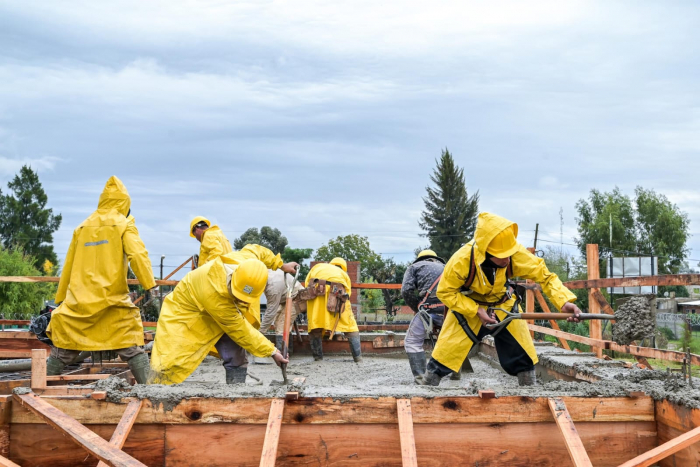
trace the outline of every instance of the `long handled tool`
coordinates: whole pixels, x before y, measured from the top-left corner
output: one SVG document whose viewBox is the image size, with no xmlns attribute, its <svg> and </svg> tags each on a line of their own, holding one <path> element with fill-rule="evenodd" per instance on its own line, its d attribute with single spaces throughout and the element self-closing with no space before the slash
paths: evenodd
<svg viewBox="0 0 700 467">
<path fill-rule="evenodd" d="M 509 311 L 501 308 L 489 308 L 488 310 L 490 315 L 493 315 L 492 311 L 498 310 L 504 312 L 508 317 L 497 323 L 483 325 L 489 329 L 501 329 L 514 319 L 537 320 L 537 319 L 556 320 L 564 320 L 574 316 L 574 313 L 521 313 Z M 582 313 L 578 315 L 578 319 L 583 320 L 599 319 L 600 320 L 615 320 L 615 315 L 605 314 Z"/>
<path fill-rule="evenodd" d="M 291 324 L 291 317 L 293 304 L 292 293 L 297 280 L 300 268 L 297 266 L 295 275 L 291 284 L 288 284 L 286 278 L 286 273 L 284 278 L 287 288 L 286 293 L 285 316 L 283 332 L 283 345 L 282 354 L 286 360 L 289 358 L 289 340 Z M 286 368 L 287 365 L 283 363 L 281 366 L 284 384 L 288 383 Z"/>
</svg>

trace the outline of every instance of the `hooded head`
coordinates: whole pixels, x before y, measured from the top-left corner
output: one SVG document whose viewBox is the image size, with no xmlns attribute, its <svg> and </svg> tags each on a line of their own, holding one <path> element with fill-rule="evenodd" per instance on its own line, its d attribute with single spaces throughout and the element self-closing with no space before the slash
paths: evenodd
<svg viewBox="0 0 700 467">
<path fill-rule="evenodd" d="M 486 252 L 498 258 L 503 258 L 512 256 L 518 249 L 519 245 L 517 241 L 518 225 L 515 223 L 497 215 L 486 212 L 479 213 L 475 234 L 475 260 L 476 264 L 481 264 L 486 258 Z"/>
<path fill-rule="evenodd" d="M 130 197 L 126 188 L 119 178 L 113 175 L 107 182 L 98 202 L 98 209 L 103 210 L 115 210 L 125 216 L 127 216 L 130 210 Z"/>
</svg>

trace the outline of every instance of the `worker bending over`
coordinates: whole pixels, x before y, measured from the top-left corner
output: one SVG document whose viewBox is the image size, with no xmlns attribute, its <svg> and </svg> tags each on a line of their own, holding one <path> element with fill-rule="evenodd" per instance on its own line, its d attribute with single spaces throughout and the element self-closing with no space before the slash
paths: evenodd
<svg viewBox="0 0 700 467">
<path fill-rule="evenodd" d="M 206 218 L 201 216 L 197 216 L 190 222 L 190 236 L 197 239 L 201 243 L 198 261 L 197 262 L 198 266 L 204 265 L 208 262 L 213 260 L 222 255 L 233 251 L 230 243 L 221 230 L 216 224 L 212 226 L 210 221 Z"/>
<path fill-rule="evenodd" d="M 404 275 L 401 291 L 402 296 L 406 304 L 414 311 L 415 315 L 410 324 L 405 337 L 404 346 L 413 376 L 416 377 L 424 374 L 426 369 L 426 358 L 424 348 L 425 339 L 438 334 L 443 324 L 446 308 L 437 297 L 437 289 L 438 283 L 445 267 L 445 261 L 432 250 L 423 250 L 418 255 L 416 259 L 407 269 Z M 467 372 L 472 372 L 471 366 L 467 357 L 461 370 Z M 460 379 L 460 372 L 451 374 L 451 379 Z"/>
<path fill-rule="evenodd" d="M 265 314 L 262 318 L 262 322 L 260 328 L 260 333 L 266 333 L 274 323 L 275 331 L 276 347 L 281 351 L 283 346 L 286 299 L 287 287 L 292 285 L 293 281 L 292 297 L 296 298 L 298 294 L 303 288 L 299 282 L 294 282 L 294 275 L 288 275 L 281 270 L 275 271 L 268 271 L 268 278 L 264 293 L 267 301 Z M 302 307 L 307 303 L 299 300 L 294 300 L 291 312 L 290 328 L 286 332 L 291 333 L 292 326 L 296 318 L 302 311 Z M 293 341 L 290 337 L 289 342 L 289 352 L 291 353 L 293 345 Z"/>
<path fill-rule="evenodd" d="M 81 351 L 115 351 L 128 365 L 136 381 L 142 385 L 146 382 L 149 365 L 148 356 L 140 346 L 144 345 L 143 327 L 139 309 L 130 301 L 127 278 L 129 264 L 144 289 L 152 289 L 156 286 L 148 253 L 135 225 L 135 220 L 130 214 L 130 198 L 124 184 L 114 175 L 107 182 L 99 200 L 98 209 L 75 229 L 63 266 L 55 301 L 60 304 L 53 313 L 46 333 L 53 343 L 47 366 L 47 375 L 59 375 L 66 365 L 71 364 L 78 356 Z"/>
<path fill-rule="evenodd" d="M 498 323 L 507 316 L 501 311 L 489 312 L 489 307 L 498 307 L 511 310 L 517 298 L 510 294 L 507 280 L 513 277 L 531 280 L 539 284 L 544 292 L 560 311 L 576 314 L 568 320 L 578 322 L 577 316 L 582 312 L 573 302 L 577 297 L 564 286 L 556 275 L 548 270 L 543 259 L 536 257 L 517 241 L 518 225 L 494 214 L 480 213 L 474 239 L 458 250 L 448 262 L 438 285 L 437 296 L 451 311 L 447 316 L 425 374 L 415 380 L 420 384 L 437 386 L 442 378 L 452 371 L 457 371 L 472 347 L 493 332 L 483 325 Z M 538 359 L 526 322 L 522 320 L 514 320 L 494 336 L 495 344 L 500 364 L 507 373 L 517 377 L 520 385 L 533 385 L 536 381 L 534 366 Z"/>
<path fill-rule="evenodd" d="M 247 374 L 247 362 L 245 351 L 262 358 L 272 357 L 278 365 L 288 362 L 268 339 L 258 331 L 260 324 L 260 299 L 267 282 L 268 268 L 293 273 L 298 263 L 284 264 L 279 256 L 259 245 L 246 245 L 243 249 L 220 256 L 187 274 L 164 300 L 159 319 L 151 363 L 153 373 L 150 381 L 154 383 L 171 384 L 182 382 L 194 371 L 214 345 L 224 362 L 227 384 L 244 384 Z"/>
<path fill-rule="evenodd" d="M 315 265 L 307 275 L 306 288 L 302 295 L 303 299 L 314 297 L 307 301 L 307 313 L 311 350 L 315 360 L 323 360 L 322 342 L 324 331 L 343 332 L 349 341 L 351 353 L 355 362 L 361 362 L 361 348 L 359 330 L 350 304 L 351 282 L 347 272 L 347 262 L 341 258 L 334 258 L 328 263 L 320 263 Z"/>
</svg>

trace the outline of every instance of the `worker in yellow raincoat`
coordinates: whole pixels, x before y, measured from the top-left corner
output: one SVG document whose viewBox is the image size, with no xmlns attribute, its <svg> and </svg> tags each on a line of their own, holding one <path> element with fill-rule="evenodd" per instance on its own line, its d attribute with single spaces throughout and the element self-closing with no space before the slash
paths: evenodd
<svg viewBox="0 0 700 467">
<path fill-rule="evenodd" d="M 129 264 L 144 289 L 153 289 L 156 285 L 147 251 L 140 237 L 133 218 L 130 214 L 130 198 L 124 184 L 114 175 L 107 182 L 98 204 L 98 209 L 75 229 L 64 263 L 55 301 L 61 305 L 54 311 L 46 332 L 54 345 L 47 363 L 47 375 L 59 375 L 66 365 L 72 363 L 81 351 L 97 351 L 114 350 L 129 366 L 137 382 L 142 384 L 146 382 L 149 365 L 147 354 L 139 347 L 144 345 L 143 327 L 139 309 L 131 301 L 128 294 L 127 275 Z"/>
<path fill-rule="evenodd" d="M 539 284 L 555 306 L 562 311 L 578 315 L 582 312 L 573 302 L 577 297 L 565 287 L 557 276 L 548 270 L 543 259 L 536 257 L 517 241 L 518 225 L 494 214 L 484 212 L 479 215 L 474 239 L 458 250 L 447 263 L 437 289 L 437 297 L 449 310 L 425 374 L 416 378 L 418 384 L 437 386 L 442 377 L 459 370 L 472 347 L 492 331 L 482 325 L 498 323 L 507 316 L 499 310 L 489 314 L 489 306 L 511 310 L 517 298 L 508 293 L 507 280 L 512 277 L 531 280 Z M 501 367 L 510 375 L 517 376 L 520 385 L 533 385 L 536 381 L 534 365 L 539 361 L 526 323 L 522 320 L 513 320 L 502 330 L 493 336 Z M 579 321 L 575 316 L 570 321 Z"/>
<path fill-rule="evenodd" d="M 267 284 L 268 268 L 274 270 L 279 268 L 291 274 L 298 265 L 292 262 L 284 264 L 279 256 L 259 245 L 246 245 L 242 250 L 223 255 L 187 274 L 164 300 L 159 319 L 152 355 L 151 367 L 153 371 L 150 381 L 154 383 L 173 384 L 182 382 L 198 367 L 213 345 L 224 360 L 227 384 L 240 384 L 245 382 L 247 367 L 246 351 L 257 357 L 272 357 L 277 364 L 288 362 L 268 339 L 258 331 L 260 324 L 260 298 Z"/>
<path fill-rule="evenodd" d="M 212 260 L 222 255 L 233 251 L 230 243 L 221 230 L 216 224 L 212 226 L 209 220 L 201 216 L 197 216 L 190 222 L 190 236 L 197 239 L 201 243 L 198 262 L 199 266 L 203 265 Z"/>
<path fill-rule="evenodd" d="M 347 262 L 341 258 L 335 258 L 328 263 L 318 263 L 308 273 L 306 283 L 308 289 L 315 279 L 327 281 L 325 294 L 319 296 L 307 302 L 307 314 L 311 348 L 314 360 L 323 360 L 322 340 L 324 331 L 343 332 L 348 339 L 352 356 L 355 362 L 362 361 L 359 330 L 351 306 L 349 299 L 345 301 L 343 311 L 339 313 L 333 313 L 327 310 L 327 304 L 331 288 L 328 283 L 340 284 L 344 288 L 349 297 L 352 291 L 351 286 L 351 281 L 347 273 Z"/>
</svg>

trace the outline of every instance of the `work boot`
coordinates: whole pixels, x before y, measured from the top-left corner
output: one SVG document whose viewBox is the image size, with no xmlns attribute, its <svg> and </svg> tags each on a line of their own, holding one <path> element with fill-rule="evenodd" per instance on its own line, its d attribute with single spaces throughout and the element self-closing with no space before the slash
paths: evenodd
<svg viewBox="0 0 700 467">
<path fill-rule="evenodd" d="M 422 375 L 417 376 L 415 379 L 415 383 L 419 385 L 423 385 L 438 386 L 442 378 L 451 373 L 451 370 L 432 358 L 430 358 L 426 368 L 426 372 Z"/>
<path fill-rule="evenodd" d="M 138 384 L 146 384 L 150 371 L 150 367 L 148 355 L 144 353 L 141 353 L 131 358 L 127 362 L 133 376 Z"/>
<path fill-rule="evenodd" d="M 46 363 L 47 373 L 48 376 L 53 376 L 61 374 L 66 365 L 60 360 L 54 357 L 49 357 Z"/>
<path fill-rule="evenodd" d="M 422 352 L 417 352 L 407 353 L 409 363 L 413 376 L 416 377 L 424 374 L 426 370 L 426 363 L 425 352 L 421 351 Z"/>
<path fill-rule="evenodd" d="M 311 349 L 314 360 L 317 361 L 323 360 L 322 337 L 322 333 L 310 333 L 309 336 Z"/>
<path fill-rule="evenodd" d="M 350 346 L 351 353 L 355 362 L 358 363 L 362 361 L 361 350 L 361 344 L 359 332 L 350 332 L 345 334 L 348 339 Z"/>
<path fill-rule="evenodd" d="M 519 386 L 531 386 L 536 384 L 536 374 L 534 368 L 533 370 L 524 371 L 517 374 Z"/>
<path fill-rule="evenodd" d="M 236 384 L 245 384 L 246 379 L 247 375 L 247 367 L 237 367 L 233 368 L 225 368 L 226 374 L 226 383 L 231 385 Z"/>
<path fill-rule="evenodd" d="M 450 375 L 450 379 L 453 380 L 461 380 L 462 376 L 462 374 L 467 373 L 473 373 L 474 371 L 468 358 L 465 358 L 465 359 L 461 367 L 459 372 L 454 372 Z"/>
</svg>

